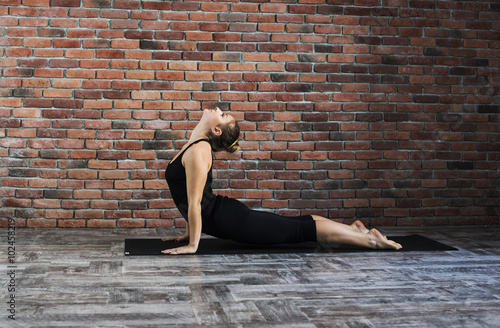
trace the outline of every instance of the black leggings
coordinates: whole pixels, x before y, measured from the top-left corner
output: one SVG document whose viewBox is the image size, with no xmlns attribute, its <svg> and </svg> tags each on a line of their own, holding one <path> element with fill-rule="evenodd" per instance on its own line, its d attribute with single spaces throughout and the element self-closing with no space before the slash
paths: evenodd
<svg viewBox="0 0 500 328">
<path fill-rule="evenodd" d="M 288 217 L 266 212 L 251 210 L 245 205 L 239 201 L 231 198 L 218 196 L 213 210 L 210 216 L 203 221 L 202 230 L 205 233 L 223 239 L 229 239 L 240 242 L 250 244 L 269 245 L 285 243 L 294 243 L 312 241 L 317 241 L 316 230 L 316 225 L 314 220 L 310 215 L 294 217 Z"/>
</svg>

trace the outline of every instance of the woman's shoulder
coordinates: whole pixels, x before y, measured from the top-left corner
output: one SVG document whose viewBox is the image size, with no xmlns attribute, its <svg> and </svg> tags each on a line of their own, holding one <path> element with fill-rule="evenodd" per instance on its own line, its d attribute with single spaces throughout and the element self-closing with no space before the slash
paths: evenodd
<svg viewBox="0 0 500 328">
<path fill-rule="evenodd" d="M 187 148 L 183 157 L 183 161 L 187 160 L 190 161 L 196 161 L 211 162 L 212 158 L 212 151 L 211 146 L 208 141 L 204 142 L 201 140 L 199 140 L 203 142 L 196 142 L 191 145 Z"/>
<path fill-rule="evenodd" d="M 205 150 L 207 149 L 211 151 L 211 146 L 209 140 L 205 139 L 200 139 L 193 142 L 192 143 L 189 147 L 191 149 Z"/>
</svg>

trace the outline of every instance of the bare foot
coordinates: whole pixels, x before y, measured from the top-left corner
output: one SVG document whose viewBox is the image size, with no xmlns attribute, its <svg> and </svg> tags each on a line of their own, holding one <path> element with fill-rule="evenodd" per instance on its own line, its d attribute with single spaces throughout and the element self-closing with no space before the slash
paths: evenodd
<svg viewBox="0 0 500 328">
<path fill-rule="evenodd" d="M 361 221 L 357 220 L 352 224 L 350 225 L 351 229 L 358 232 L 364 233 L 368 233 L 369 231 Z"/>
<path fill-rule="evenodd" d="M 371 229 L 368 233 L 374 237 L 375 237 L 374 244 L 374 248 L 381 249 L 393 249 L 398 250 L 402 248 L 403 247 L 399 244 L 391 240 L 388 240 L 387 237 L 383 236 L 379 231 L 375 229 Z"/>
</svg>

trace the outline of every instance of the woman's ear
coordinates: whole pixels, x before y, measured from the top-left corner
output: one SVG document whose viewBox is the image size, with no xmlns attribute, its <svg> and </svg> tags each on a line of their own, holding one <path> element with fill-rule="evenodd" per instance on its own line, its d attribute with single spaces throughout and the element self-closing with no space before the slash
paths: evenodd
<svg viewBox="0 0 500 328">
<path fill-rule="evenodd" d="M 212 134 L 216 136 L 220 136 L 222 134 L 222 130 L 218 127 L 215 127 L 211 129 Z"/>
</svg>

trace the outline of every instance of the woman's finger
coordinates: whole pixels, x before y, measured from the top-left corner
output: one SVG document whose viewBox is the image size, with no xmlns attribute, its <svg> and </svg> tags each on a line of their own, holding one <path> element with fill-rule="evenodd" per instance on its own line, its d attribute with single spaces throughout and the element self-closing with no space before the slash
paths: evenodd
<svg viewBox="0 0 500 328">
<path fill-rule="evenodd" d="M 179 254 L 179 252 L 177 248 L 173 249 L 169 249 L 162 251 L 162 253 L 167 254 Z"/>
<path fill-rule="evenodd" d="M 197 248 L 194 248 L 190 246 L 183 246 L 178 248 L 168 249 L 161 252 L 164 254 L 176 255 L 179 254 L 192 254 L 196 252 Z"/>
</svg>

